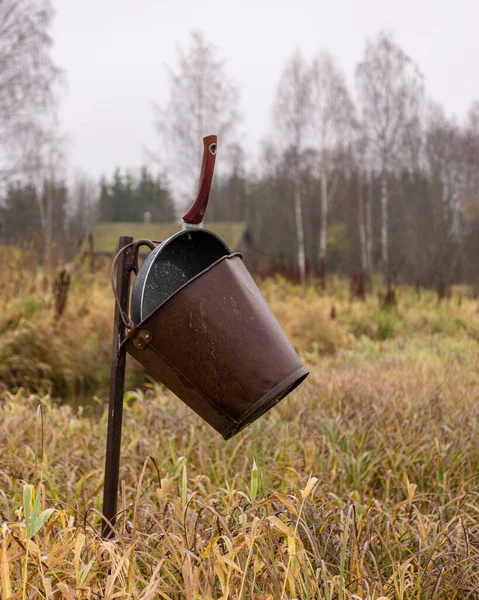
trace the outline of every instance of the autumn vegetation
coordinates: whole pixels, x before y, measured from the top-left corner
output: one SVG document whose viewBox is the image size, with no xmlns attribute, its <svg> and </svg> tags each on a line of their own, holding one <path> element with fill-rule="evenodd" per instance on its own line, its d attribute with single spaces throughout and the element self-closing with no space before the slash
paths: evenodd
<svg viewBox="0 0 479 600">
<path fill-rule="evenodd" d="M 479 103 L 472 99 L 467 113 L 454 119 L 427 95 L 427 84 L 418 66 L 390 33 L 381 32 L 366 42 L 350 83 L 335 58 L 325 51 L 306 57 L 298 49 L 284 64 L 271 105 L 271 130 L 255 151 L 242 145 L 239 90 L 229 76 L 220 52 L 200 32 L 193 32 L 169 69 L 168 100 L 151 115 L 161 153 L 149 148 L 144 169 L 118 169 L 97 181 L 84 172 L 72 176 L 57 112 L 66 74 L 52 61 L 50 32 L 54 11 L 50 0 L 1 0 L 0 5 L 0 584 L 1 599 L 91 600 L 101 598 L 188 600 L 470 600 L 479 598 Z M 208 209 L 208 221 L 232 223 L 248 233 L 258 285 L 311 374 L 299 388 L 258 421 L 226 443 L 133 360 L 127 366 L 119 503 L 114 539 L 101 539 L 101 519 L 113 310 L 108 271 L 111 257 L 97 255 L 91 228 L 98 222 L 113 236 L 130 234 L 126 221 L 154 228 L 160 222 L 174 223 L 196 191 L 202 135 L 218 133 L 218 166 Z"/>
<path fill-rule="evenodd" d="M 91 274 L 87 266 L 74 268 L 64 314 L 55 316 L 55 272 L 13 270 L 3 276 L 0 326 L 1 448 L 2 452 L 0 508 L 2 520 L 1 581 L 3 598 L 271 598 L 360 599 L 473 598 L 479 591 L 479 530 L 477 484 L 479 462 L 478 397 L 479 320 L 478 301 L 469 287 L 455 288 L 440 302 L 436 290 L 397 289 L 397 307 L 383 308 L 376 292 L 386 293 L 376 278 L 364 301 L 352 299 L 347 281 L 331 278 L 326 294 L 316 279 L 303 288 L 279 277 L 260 282 L 261 290 L 312 374 L 300 388 L 251 427 L 226 443 L 166 389 L 145 377 L 138 366 L 129 365 L 125 412 L 119 512 L 114 542 L 100 539 L 100 517 L 107 416 L 106 407 L 113 303 L 105 270 Z"/>
</svg>

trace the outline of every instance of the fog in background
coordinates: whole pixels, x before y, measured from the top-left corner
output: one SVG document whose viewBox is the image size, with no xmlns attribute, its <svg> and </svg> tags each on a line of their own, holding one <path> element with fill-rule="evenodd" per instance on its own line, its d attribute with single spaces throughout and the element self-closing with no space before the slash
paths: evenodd
<svg viewBox="0 0 479 600">
<path fill-rule="evenodd" d="M 178 45 L 187 44 L 190 30 L 202 31 L 210 42 L 218 46 L 230 77 L 241 90 L 242 138 L 249 155 L 257 156 L 257 144 L 271 128 L 271 107 L 283 66 L 293 51 L 299 47 L 307 57 L 323 49 L 333 54 L 346 73 L 349 85 L 353 86 L 354 70 L 363 53 L 365 40 L 383 29 L 391 30 L 406 53 L 416 61 L 424 74 L 429 95 L 442 104 L 448 114 L 460 116 L 466 113 L 473 98 L 479 98 L 479 78 L 477 74 L 479 3 L 474 0 L 335 0 L 299 0 L 292 2 L 265 0 L 222 1 L 142 0 L 56 0 L 52 33 L 54 59 L 67 73 L 67 88 L 61 107 L 62 124 L 69 137 L 68 151 L 69 162 L 95 176 L 112 172 L 116 166 L 138 167 L 145 162 L 144 147 L 158 148 L 158 140 L 152 126 L 151 102 L 164 103 L 168 100 L 168 80 L 166 68 L 175 63 Z"/>
<path fill-rule="evenodd" d="M 263 2 L 221 3 L 130 1 L 1 0 L 0 7 L 0 243 L 25 244 L 35 236 L 38 260 L 48 263 L 70 260 L 98 222 L 109 228 L 113 223 L 168 222 L 177 222 L 196 194 L 204 134 L 218 134 L 218 159 L 206 220 L 240 224 L 249 269 L 263 276 L 280 273 L 304 282 L 309 275 L 318 276 L 325 287 L 327 272 L 353 274 L 366 282 L 374 272 L 382 272 L 385 281 L 400 280 L 443 287 L 456 282 L 479 284 L 479 82 L 474 64 L 479 53 L 479 6 L 475 1 L 409 2 Z"/>
</svg>

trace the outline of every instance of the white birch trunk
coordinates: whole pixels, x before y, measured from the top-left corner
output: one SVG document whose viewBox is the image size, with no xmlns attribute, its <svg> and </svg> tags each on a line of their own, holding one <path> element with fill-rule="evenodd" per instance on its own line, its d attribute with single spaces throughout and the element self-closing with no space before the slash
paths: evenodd
<svg viewBox="0 0 479 600">
<path fill-rule="evenodd" d="M 365 201 L 365 225 L 366 247 L 367 256 L 368 274 L 370 274 L 373 268 L 372 251 L 373 244 L 372 229 L 372 208 L 373 186 L 372 172 L 368 172 L 367 191 Z"/>
<path fill-rule="evenodd" d="M 387 174 L 383 169 L 381 183 L 381 259 L 383 272 L 387 276 L 389 271 L 389 267 L 388 260 L 389 262 L 388 243 L 389 243 L 388 236 L 388 197 L 387 178 Z"/>
<path fill-rule="evenodd" d="M 327 244 L 328 205 L 328 184 L 326 172 L 324 166 L 324 158 L 321 174 L 320 210 L 320 221 L 319 244 L 319 272 L 322 289 L 326 290 L 326 266 Z"/>
<path fill-rule="evenodd" d="M 304 233 L 302 209 L 301 188 L 299 165 L 297 160 L 294 177 L 294 195 L 295 215 L 297 239 L 297 259 L 301 282 L 304 283 L 306 274 L 305 263 L 305 256 Z"/>
<path fill-rule="evenodd" d="M 323 169 L 321 176 L 321 186 L 320 209 L 320 224 L 319 247 L 319 261 L 321 265 L 326 262 L 327 246 L 327 230 L 328 208 L 328 201 L 327 176 Z"/>
<path fill-rule="evenodd" d="M 358 209 L 359 231 L 361 262 L 361 268 L 364 273 L 368 273 L 368 258 L 367 247 L 366 226 L 365 203 L 364 204 L 363 185 L 362 175 L 360 172 L 358 179 Z"/>
<path fill-rule="evenodd" d="M 53 195 L 52 184 L 48 183 L 45 188 L 46 196 L 46 218 L 45 239 L 45 260 L 47 267 L 51 268 L 53 265 Z"/>
</svg>

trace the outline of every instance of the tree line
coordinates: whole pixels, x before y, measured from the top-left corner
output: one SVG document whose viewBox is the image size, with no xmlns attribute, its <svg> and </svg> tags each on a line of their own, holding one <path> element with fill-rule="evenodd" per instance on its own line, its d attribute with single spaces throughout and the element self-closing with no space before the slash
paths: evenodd
<svg viewBox="0 0 479 600">
<path fill-rule="evenodd" d="M 142 167 L 139 177 L 135 177 L 131 172 L 121 173 L 121 169 L 116 169 L 111 181 L 104 177 L 101 180 L 98 207 L 98 220 L 102 222 L 137 222 L 146 218 L 155 222 L 170 222 L 175 220 L 176 214 L 173 200 L 168 188 L 159 176 L 153 176 L 146 167 Z"/>
<path fill-rule="evenodd" d="M 0 210 L 1 236 L 4 242 L 11 244 L 29 244 L 34 236 L 39 250 L 39 259 L 49 259 L 41 254 L 48 253 L 48 247 L 54 245 L 62 258 L 71 258 L 78 248 L 82 240 L 88 236 L 96 222 L 140 222 L 146 219 L 156 222 L 170 222 L 175 220 L 176 212 L 172 196 L 161 178 L 152 174 L 147 167 L 143 167 L 139 174 L 116 169 L 111 178 L 102 177 L 99 184 L 83 175 L 79 176 L 70 186 L 62 179 L 43 179 L 41 187 L 36 186 L 32 179 L 12 181 L 6 185 Z"/>
<path fill-rule="evenodd" d="M 308 59 L 296 50 L 284 67 L 272 105 L 272 133 L 262 144 L 257 172 L 249 171 L 235 137 L 226 139 L 228 171 L 217 178 L 209 214 L 220 220 L 231 218 L 247 221 L 263 253 L 280 263 L 295 265 L 302 280 L 308 269 L 325 277 L 327 267 L 342 271 L 370 273 L 374 269 L 382 270 L 386 277 L 398 276 L 428 285 L 466 280 L 479 282 L 477 243 L 479 228 L 479 101 L 472 102 L 467 115 L 461 120 L 448 118 L 440 105 L 427 97 L 424 79 L 419 68 L 389 33 L 381 32 L 366 43 L 364 52 L 355 69 L 354 87 L 349 88 L 346 78 L 333 56 L 324 51 Z M 202 77 L 196 72 L 191 75 L 183 62 L 175 78 Z M 201 36 L 192 36 L 190 51 L 194 56 L 196 46 L 207 43 Z M 209 82 L 201 94 L 202 100 L 217 82 Z M 172 128 L 182 115 L 179 108 L 170 123 Z M 216 69 L 216 78 L 227 79 Z M 235 131 L 234 123 L 230 123 L 229 132 Z"/>
<path fill-rule="evenodd" d="M 152 221 L 174 221 L 194 196 L 199 172 L 201 137 L 212 132 L 219 135 L 218 167 L 207 215 L 209 220 L 245 221 L 264 264 L 291 266 L 303 280 L 309 271 L 325 278 L 327 270 L 370 273 L 374 270 L 427 284 L 478 279 L 479 187 L 479 102 L 472 102 L 468 114 L 459 120 L 447 116 L 441 106 L 429 99 L 421 69 L 389 33 L 381 32 L 367 42 L 356 66 L 354 80 L 350 83 L 334 57 L 324 51 L 308 58 L 296 50 L 281 70 L 271 110 L 271 134 L 261 141 L 253 167 L 242 144 L 242 127 L 239 91 L 230 78 L 220 52 L 200 33 L 195 32 L 179 51 L 177 62 L 169 67 L 169 98 L 163 106 L 156 105 L 152 123 L 158 134 L 158 151 L 150 150 L 147 157 L 150 166 L 139 171 L 119 170 L 95 183 L 86 173 L 66 182 L 63 143 L 54 119 L 62 73 L 53 63 L 49 54 L 52 11 L 49 0 L 6 0 L 0 7 L 0 58 L 9 57 L 9 72 L 0 74 L 0 220 L 3 225 L 2 237 L 7 243 L 36 231 L 47 245 L 87 235 L 95 221 L 141 221 L 147 212 Z"/>
</svg>

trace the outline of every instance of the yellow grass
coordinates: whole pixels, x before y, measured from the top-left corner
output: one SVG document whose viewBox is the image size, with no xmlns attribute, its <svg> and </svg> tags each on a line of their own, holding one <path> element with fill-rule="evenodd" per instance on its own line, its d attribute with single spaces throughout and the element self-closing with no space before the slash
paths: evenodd
<svg viewBox="0 0 479 600">
<path fill-rule="evenodd" d="M 477 301 L 465 296 L 459 307 L 458 294 L 439 306 L 432 291 L 417 298 L 412 290 L 400 288 L 398 311 L 380 311 L 374 294 L 365 303 L 349 302 L 346 285 L 334 280 L 326 296 L 314 284 L 304 289 L 280 280 L 263 282 L 263 292 L 312 373 L 296 392 L 241 434 L 226 442 L 162 387 L 151 383 L 132 388 L 126 395 L 119 513 L 116 541 L 103 541 L 99 532 L 107 414 L 105 410 L 112 303 L 104 275 L 76 272 L 64 320 L 53 328 L 49 292 L 41 291 L 42 272 L 35 275 L 36 286 L 18 295 L 5 293 L 0 322 L 0 380 L 3 384 L 0 437 L 0 509 L 3 523 L 0 544 L 0 575 L 2 598 L 47 598 L 295 599 L 453 599 L 479 597 L 479 318 Z M 49 508 L 55 509 L 42 523 L 36 515 Z M 62 403 L 59 398 L 74 395 L 75 405 Z M 328 317 L 334 303 L 337 319 Z M 38 497 L 37 513 L 31 513 Z M 140 371 L 133 375 L 141 383 Z"/>
</svg>

